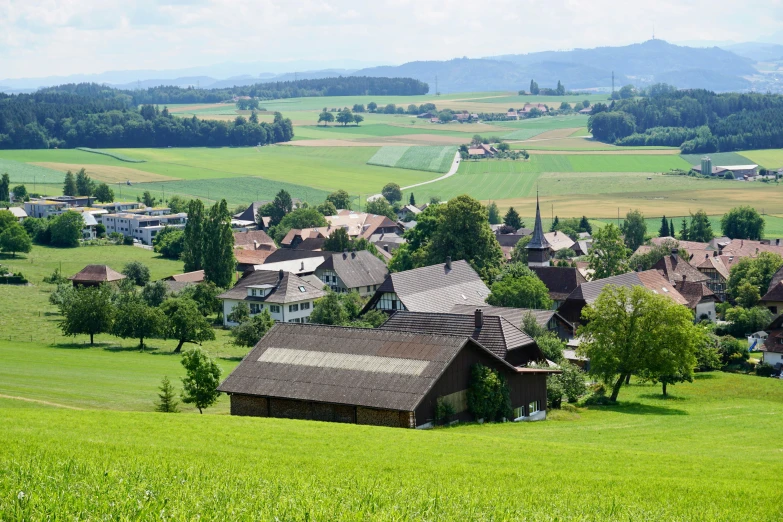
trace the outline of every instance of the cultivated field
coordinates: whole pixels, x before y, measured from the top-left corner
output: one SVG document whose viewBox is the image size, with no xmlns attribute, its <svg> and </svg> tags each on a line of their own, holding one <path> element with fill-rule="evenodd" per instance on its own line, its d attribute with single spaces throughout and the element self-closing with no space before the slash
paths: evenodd
<svg viewBox="0 0 783 522">
<path fill-rule="evenodd" d="M 179 388 L 179 357 L 90 349 L 80 350 L 0 343 L 0 357 L 10 363 L 0 367 L 0 395 L 16 398 L 0 398 L 0 421 L 4 427 L 0 469 L 0 518 L 12 520 L 117 518 L 335 520 L 418 520 L 777 520 L 783 517 L 783 496 L 773 485 L 783 473 L 783 460 L 777 441 L 783 422 L 778 414 L 783 392 L 780 380 L 716 373 L 698 375 L 694 383 L 674 386 L 669 400 L 661 400 L 659 387 L 635 385 L 623 389 L 620 405 L 553 413 L 548 422 L 473 425 L 422 431 L 289 420 L 189 414 L 170 415 L 150 413 L 161 376 L 168 375 Z M 766 440 L 763 451 L 742 442 L 751 440 Z M 225 413 L 225 397 L 212 413 Z M 78 411 L 55 405 L 90 409 Z"/>
<path fill-rule="evenodd" d="M 457 149 L 456 147 L 383 147 L 370 158 L 367 163 L 373 165 L 419 170 L 442 173 L 448 172 L 452 165 Z"/>
</svg>

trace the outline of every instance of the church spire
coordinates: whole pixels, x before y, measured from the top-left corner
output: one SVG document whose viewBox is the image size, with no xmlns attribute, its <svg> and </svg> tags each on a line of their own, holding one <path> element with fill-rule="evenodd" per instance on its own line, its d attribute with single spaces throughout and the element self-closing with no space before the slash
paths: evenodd
<svg viewBox="0 0 783 522">
<path fill-rule="evenodd" d="M 549 257 L 550 244 L 545 237 L 541 220 L 538 193 L 537 189 L 536 214 L 534 229 L 531 239 L 526 248 L 528 251 L 528 266 L 550 266 Z"/>
</svg>

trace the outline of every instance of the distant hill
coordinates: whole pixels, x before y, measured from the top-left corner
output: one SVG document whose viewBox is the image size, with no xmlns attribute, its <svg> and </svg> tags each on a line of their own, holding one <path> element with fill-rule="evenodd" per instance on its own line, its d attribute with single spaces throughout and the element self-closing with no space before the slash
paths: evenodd
<svg viewBox="0 0 783 522">
<path fill-rule="evenodd" d="M 783 59 L 783 45 L 768 43 L 752 42 L 744 43 L 723 46 L 722 48 L 740 56 L 753 60 L 754 62 L 777 61 Z"/>
<path fill-rule="evenodd" d="M 412 62 L 394 67 L 384 66 L 358 70 L 355 74 L 371 76 L 402 76 L 411 77 L 433 84 L 434 76 L 438 75 L 438 83 L 440 92 L 452 92 L 476 90 L 513 90 L 526 89 L 532 78 L 542 87 L 554 87 L 559 79 L 569 89 L 607 89 L 611 87 L 611 74 L 615 72 L 615 86 L 626 84 L 645 85 L 665 80 L 678 87 L 700 87 L 718 91 L 748 89 L 751 84 L 740 77 L 757 73 L 751 60 L 720 48 L 696 48 L 673 45 L 661 40 L 651 40 L 640 44 L 618 47 L 605 47 L 567 51 L 552 51 L 524 54 L 509 54 L 477 59 L 461 59 L 431 62 Z M 687 72 L 687 77 L 680 81 L 677 72 Z"/>
</svg>

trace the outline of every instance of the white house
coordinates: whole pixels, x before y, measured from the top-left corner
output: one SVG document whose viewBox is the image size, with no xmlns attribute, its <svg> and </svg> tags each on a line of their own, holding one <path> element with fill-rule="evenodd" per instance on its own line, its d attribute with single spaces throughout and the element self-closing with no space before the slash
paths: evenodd
<svg viewBox="0 0 783 522">
<path fill-rule="evenodd" d="M 27 219 L 28 215 L 22 207 L 8 207 L 4 210 L 8 210 L 18 221 L 20 224 L 26 217 Z"/>
<path fill-rule="evenodd" d="M 356 291 L 363 297 L 373 295 L 386 278 L 388 271 L 386 264 L 367 250 L 353 252 L 335 253 L 327 257 L 325 261 L 316 268 L 314 273 L 322 282 L 336 292 L 344 292 Z"/>
<path fill-rule="evenodd" d="M 228 321 L 228 316 L 237 304 L 244 302 L 248 304 L 252 316 L 267 310 L 275 321 L 282 322 L 307 323 L 313 308 L 313 302 L 317 299 L 324 296 L 325 292 L 295 275 L 281 270 L 280 272 L 264 271 L 247 272 L 237 283 L 234 287 L 217 297 L 223 301 L 223 314 L 224 326 L 234 326 L 238 323 Z"/>
<path fill-rule="evenodd" d="M 169 214 L 169 209 L 146 209 L 142 211 L 102 215 L 101 222 L 106 228 L 107 234 L 115 232 L 132 237 L 147 245 L 151 245 L 154 238 L 163 228 L 170 227 L 184 230 L 187 220 L 187 213 Z"/>
</svg>

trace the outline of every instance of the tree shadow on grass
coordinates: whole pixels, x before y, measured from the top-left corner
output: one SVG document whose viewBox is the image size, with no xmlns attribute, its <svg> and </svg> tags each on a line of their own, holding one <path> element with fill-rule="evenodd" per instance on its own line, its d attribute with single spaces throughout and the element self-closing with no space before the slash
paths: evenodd
<svg viewBox="0 0 783 522">
<path fill-rule="evenodd" d="M 219 359 L 229 361 L 240 362 L 243 360 L 244 356 L 220 356 Z"/>
<path fill-rule="evenodd" d="M 100 348 L 103 346 L 99 343 L 92 345 L 88 343 L 72 342 L 74 343 L 57 343 L 49 345 L 54 348 L 63 349 L 83 349 Z"/>
<path fill-rule="evenodd" d="M 714 379 L 717 377 L 712 373 L 698 373 L 694 375 L 694 380 L 701 380 Z"/>
<path fill-rule="evenodd" d="M 595 409 L 609 411 L 626 414 L 639 415 L 689 415 L 686 411 L 674 408 L 643 404 L 634 402 L 619 402 L 615 405 L 597 406 L 590 406 L 590 409 Z"/>
<path fill-rule="evenodd" d="M 683 401 L 689 400 L 687 398 L 673 395 L 669 395 L 665 396 L 660 393 L 657 394 L 653 393 L 648 394 L 642 394 L 638 396 L 641 398 L 649 399 L 663 401 L 665 402 L 668 401 L 674 402 Z"/>
</svg>

